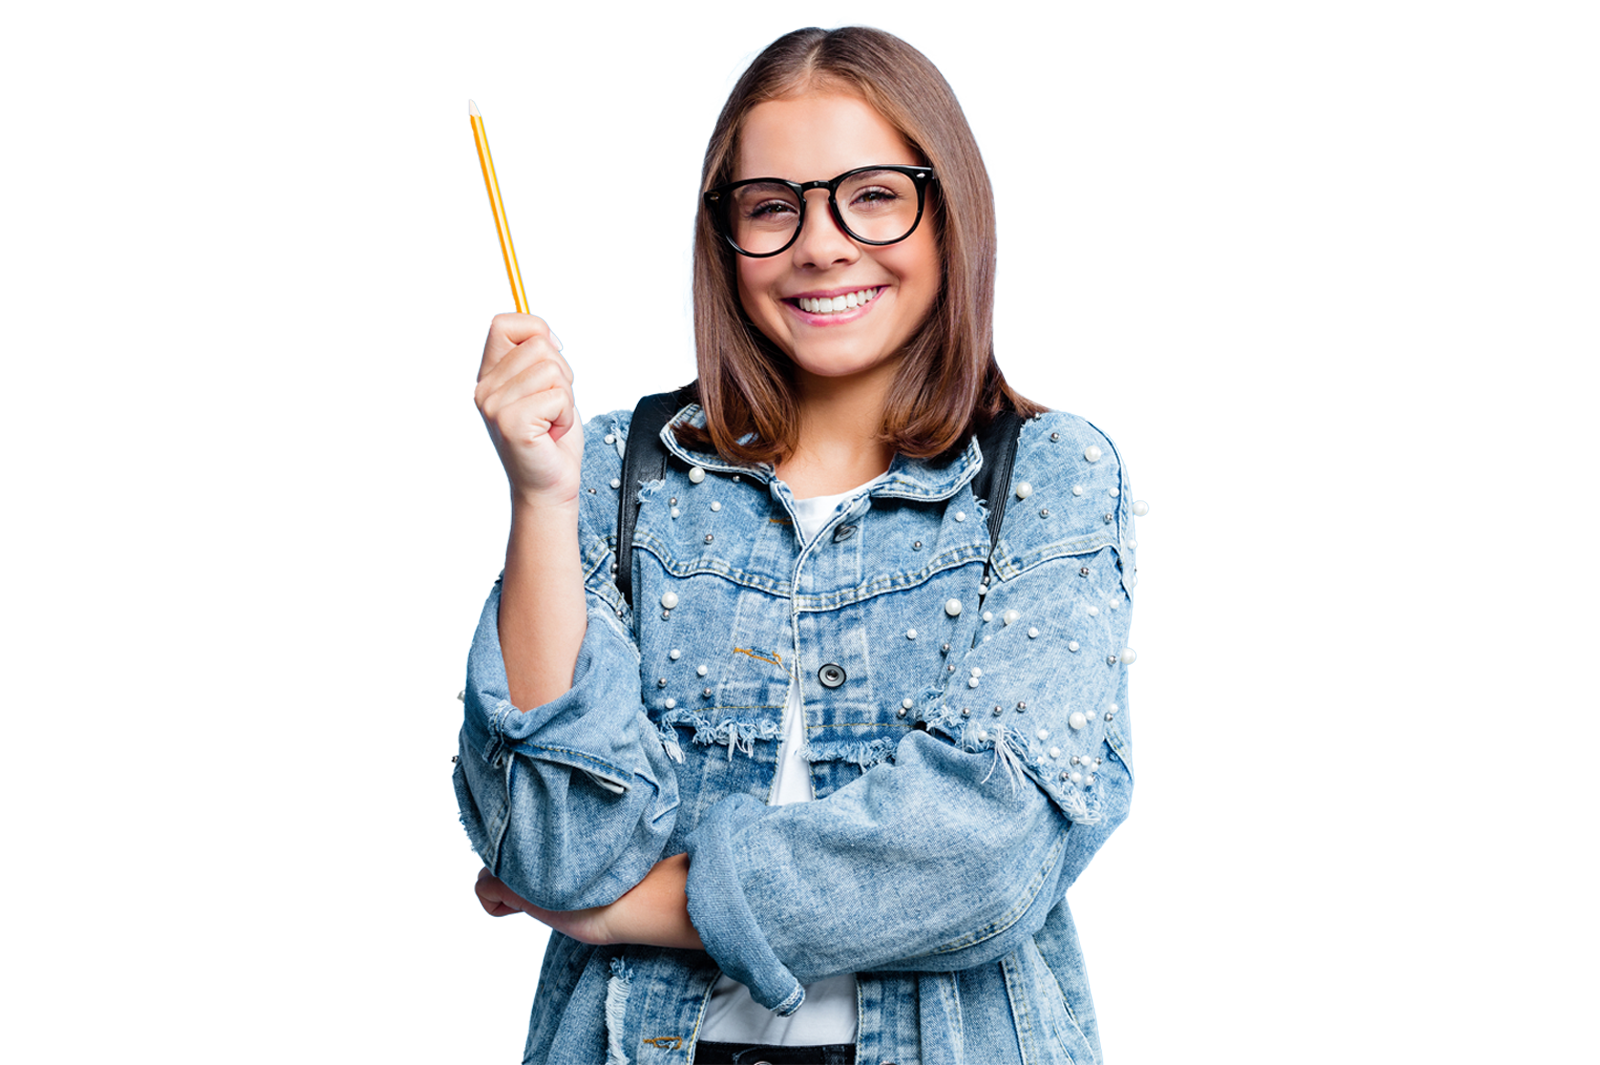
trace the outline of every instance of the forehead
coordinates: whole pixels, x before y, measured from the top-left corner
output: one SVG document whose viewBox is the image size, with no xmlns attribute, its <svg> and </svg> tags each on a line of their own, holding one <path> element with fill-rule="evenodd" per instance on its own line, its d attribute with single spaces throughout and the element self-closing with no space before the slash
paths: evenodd
<svg viewBox="0 0 1600 1065">
<path fill-rule="evenodd" d="M 832 93 L 809 93 L 801 96 L 762 102 L 749 112 L 740 131 L 739 152 L 734 180 L 762 177 L 778 177 L 799 182 L 828 179 L 854 168 L 881 163 L 915 165 L 921 162 L 900 133 L 861 97 Z"/>
</svg>

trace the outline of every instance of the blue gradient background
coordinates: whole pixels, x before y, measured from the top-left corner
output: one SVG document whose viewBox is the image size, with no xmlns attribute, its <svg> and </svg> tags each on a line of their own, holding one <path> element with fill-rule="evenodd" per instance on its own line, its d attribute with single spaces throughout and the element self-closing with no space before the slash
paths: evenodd
<svg viewBox="0 0 1600 1065">
<path fill-rule="evenodd" d="M 922 47 L 956 86 L 1002 196 L 1259 205 L 1285 197 L 1386 197 L 1431 209 L 1456 197 L 1560 202 L 1576 221 L 1569 246 L 1425 257 L 1304 251 L 1259 258 L 1219 221 L 1219 254 L 1005 256 L 1001 284 L 1079 297 L 1105 285 L 1130 298 L 1168 289 L 1237 298 L 1294 275 L 1312 295 L 1354 284 L 1375 302 L 1421 284 L 1455 299 L 1520 295 L 1556 299 L 1579 365 L 1545 366 L 1533 341 L 1487 369 L 1339 374 L 1337 362 L 1280 372 L 1076 373 L 1069 362 L 1012 376 L 1027 393 L 1094 418 L 1115 436 L 1150 515 L 1139 523 L 1141 584 L 1134 628 L 1135 811 L 1073 892 L 1110 1061 L 1318 1060 L 1317 1044 L 1346 1044 L 1364 1060 L 1580 1060 L 1600 1039 L 1591 1015 L 1600 945 L 1590 763 L 1600 745 L 1593 604 L 1600 592 L 1600 137 L 1600 22 L 1593 19 L 868 19 Z M 586 414 L 685 379 L 677 277 L 692 197 L 673 184 L 636 190 L 631 221 L 585 226 L 580 212 L 617 200 L 604 185 L 538 187 L 538 167 L 697 166 L 729 62 L 788 28 L 774 20 L 658 19 L 599 27 L 578 19 L 272 22 L 92 21 L 5 18 L 4 42 L 115 157 L 124 339 L 159 414 L 178 433 L 475 432 L 468 398 L 486 313 L 499 309 L 496 252 L 485 231 L 463 99 L 486 107 L 500 167 L 531 166 L 514 227 L 531 300 L 568 341 Z M 508 928 L 518 947 L 536 954 L 539 930 Z"/>
</svg>

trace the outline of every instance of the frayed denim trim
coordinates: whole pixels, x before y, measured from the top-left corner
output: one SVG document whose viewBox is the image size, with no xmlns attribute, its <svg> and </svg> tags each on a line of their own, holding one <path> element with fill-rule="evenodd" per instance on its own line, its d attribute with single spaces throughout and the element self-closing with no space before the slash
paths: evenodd
<svg viewBox="0 0 1600 1065">
<path fill-rule="evenodd" d="M 606 1065 L 630 1065 L 623 1032 L 633 973 L 626 965 L 623 958 L 617 957 L 610 961 L 611 975 L 607 983 L 604 1009 L 608 1046 Z"/>
</svg>

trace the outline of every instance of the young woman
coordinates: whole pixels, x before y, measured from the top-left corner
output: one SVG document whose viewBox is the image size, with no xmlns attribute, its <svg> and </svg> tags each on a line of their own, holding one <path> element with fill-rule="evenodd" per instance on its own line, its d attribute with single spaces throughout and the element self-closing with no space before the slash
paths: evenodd
<svg viewBox="0 0 1600 1065">
<path fill-rule="evenodd" d="M 503 576 L 488 600 L 472 650 L 456 782 L 465 826 L 486 865 L 477 892 L 489 913 L 529 912 L 552 926 L 526 1049 L 528 1063 L 1098 1062 L 1098 1031 L 1065 892 L 1129 807 L 1126 633 L 1134 578 L 1131 498 L 1114 446 L 1085 420 L 1040 408 L 1010 391 L 991 353 L 995 226 L 989 181 L 960 107 L 936 68 L 906 43 L 876 30 L 789 33 L 756 58 L 726 103 L 707 150 L 695 251 L 698 391 L 659 435 L 671 456 L 663 480 L 622 484 L 628 414 L 603 415 L 581 429 L 559 343 L 537 317 L 501 314 L 488 333 L 476 397 L 510 481 L 514 516 Z M 1022 415 L 998 541 L 973 484 L 984 457 L 975 436 L 1008 409 Z M 619 492 L 638 497 L 630 558 L 616 558 Z M 631 604 L 613 579 L 619 565 L 631 572 Z"/>
</svg>

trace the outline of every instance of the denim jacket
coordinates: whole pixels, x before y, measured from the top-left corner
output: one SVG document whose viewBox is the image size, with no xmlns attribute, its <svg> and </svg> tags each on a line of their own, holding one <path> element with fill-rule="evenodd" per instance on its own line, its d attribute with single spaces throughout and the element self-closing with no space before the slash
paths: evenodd
<svg viewBox="0 0 1600 1065">
<path fill-rule="evenodd" d="M 943 466 L 899 457 L 867 494 L 840 508 L 812 542 L 797 541 L 792 492 L 767 466 L 743 466 L 680 446 L 668 425 L 661 437 L 673 456 L 664 481 L 643 484 L 632 554 L 634 610 L 613 584 L 618 496 L 629 414 L 614 412 L 586 425 L 579 532 L 589 617 L 570 691 L 523 714 L 510 703 L 497 632 L 499 585 L 489 594 L 470 654 L 456 788 L 464 826 L 482 861 L 513 890 L 546 909 L 576 909 L 614 902 L 665 855 L 689 853 L 688 907 L 707 951 L 591 946 L 551 934 L 525 1051 L 525 1062 L 688 1065 L 711 988 L 723 972 L 749 987 L 756 1002 L 784 1014 L 801 1005 L 804 985 L 841 972 L 858 974 L 858 1063 L 1099 1063 L 1099 1035 L 1066 891 L 1128 810 L 1131 785 L 1126 642 L 1135 574 L 1131 495 L 1113 444 L 1084 419 L 1052 412 L 1024 422 L 988 590 L 979 587 L 991 548 L 984 507 L 969 485 L 982 460 L 976 441 Z M 815 802 L 769 806 L 788 687 L 800 684 Z M 691 404 L 673 422 L 703 419 Z"/>
</svg>

